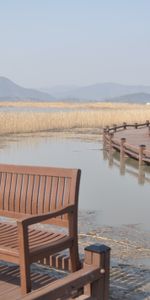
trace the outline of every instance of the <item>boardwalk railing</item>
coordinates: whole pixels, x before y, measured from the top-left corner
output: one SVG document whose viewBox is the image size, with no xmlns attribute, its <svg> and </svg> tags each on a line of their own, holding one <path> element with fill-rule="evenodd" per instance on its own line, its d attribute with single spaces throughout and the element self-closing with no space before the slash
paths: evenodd
<svg viewBox="0 0 150 300">
<path fill-rule="evenodd" d="M 122 125 L 117 125 L 115 124 L 110 127 L 108 126 L 107 125 L 104 129 L 104 133 L 109 133 L 118 131 L 123 130 L 129 128 L 133 128 L 138 129 L 144 127 L 148 127 L 148 132 L 150 129 L 150 121 L 148 120 L 147 119 L 145 123 L 140 123 L 128 124 L 125 122 L 124 121 Z"/>
<path fill-rule="evenodd" d="M 110 151 L 114 149 L 120 152 L 120 156 L 123 157 L 126 155 L 135 159 L 139 161 L 139 165 L 143 164 L 144 163 L 150 164 L 150 150 L 146 149 L 146 145 L 140 144 L 142 145 L 136 146 L 131 144 L 126 141 L 126 138 L 122 137 L 123 138 L 119 139 L 114 134 L 119 131 L 125 131 L 128 127 L 138 129 L 146 127 L 148 128 L 148 134 L 150 137 L 150 123 L 148 120 L 144 123 L 140 124 L 137 123 L 133 124 L 128 124 L 124 122 L 123 124 L 118 126 L 115 124 L 111 127 L 108 126 L 104 128 L 103 133 L 103 139 L 104 147 L 105 149 Z"/>
</svg>

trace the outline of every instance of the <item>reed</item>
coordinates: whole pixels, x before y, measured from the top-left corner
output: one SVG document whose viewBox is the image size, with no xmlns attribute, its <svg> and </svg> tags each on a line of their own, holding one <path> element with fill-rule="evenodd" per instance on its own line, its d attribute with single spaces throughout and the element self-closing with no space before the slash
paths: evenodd
<svg viewBox="0 0 150 300">
<path fill-rule="evenodd" d="M 79 128 L 85 129 L 88 128 L 97 128 L 102 128 L 107 125 L 111 125 L 115 123 L 119 125 L 126 121 L 129 125 L 135 122 L 141 123 L 149 119 L 150 121 L 150 107 L 145 105 L 141 105 L 113 104 L 106 103 L 106 105 L 101 103 L 90 103 L 85 106 L 85 104 L 76 104 L 72 104 L 73 105 L 77 105 L 79 108 L 72 111 L 46 112 L 35 112 L 31 111 L 27 112 L 0 112 L 0 134 L 15 133 L 35 132 L 51 130 L 52 131 L 58 131 Z M 45 103 L 31 103 L 34 105 L 42 105 Z M 80 109 L 82 105 L 87 109 L 81 111 Z M 96 109 L 90 108 L 88 107 L 94 104 Z M 61 103 L 62 107 L 67 104 Z M 98 105 L 100 107 L 98 110 Z"/>
<path fill-rule="evenodd" d="M 14 102 L 6 102 L 0 101 L 0 107 L 15 107 L 40 108 L 56 108 L 61 109 L 65 108 L 74 109 L 116 109 L 128 109 L 141 108 L 142 105 L 138 104 L 121 103 L 105 102 L 30 102 L 25 101 L 19 102 L 20 101 Z"/>
</svg>

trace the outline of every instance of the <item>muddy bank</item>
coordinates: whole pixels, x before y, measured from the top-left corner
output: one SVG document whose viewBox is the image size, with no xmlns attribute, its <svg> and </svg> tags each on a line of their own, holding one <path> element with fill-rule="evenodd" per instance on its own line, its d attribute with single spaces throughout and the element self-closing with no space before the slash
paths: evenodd
<svg viewBox="0 0 150 300">
<path fill-rule="evenodd" d="M 122 300 L 126 299 L 131 300 L 135 300 L 150 299 L 150 231 L 143 231 L 139 224 L 131 225 L 123 225 L 119 227 L 103 226 L 98 227 L 95 222 L 97 213 L 93 211 L 80 211 L 79 216 L 79 239 L 80 253 L 84 253 L 83 252 L 84 247 L 92 243 L 96 243 L 105 244 L 111 248 L 111 255 L 110 278 L 110 300 Z"/>
<path fill-rule="evenodd" d="M 99 226 L 95 223 L 96 217 L 97 212 L 91 211 L 80 211 L 79 216 L 79 239 L 81 247 L 86 246 L 90 243 L 96 243 L 98 242 L 103 244 L 107 244 L 111 249 L 112 266 L 118 264 L 131 264 L 137 266 L 145 266 L 150 268 L 150 231 L 143 231 L 139 224 L 123 225 L 118 227 L 110 226 Z"/>
</svg>

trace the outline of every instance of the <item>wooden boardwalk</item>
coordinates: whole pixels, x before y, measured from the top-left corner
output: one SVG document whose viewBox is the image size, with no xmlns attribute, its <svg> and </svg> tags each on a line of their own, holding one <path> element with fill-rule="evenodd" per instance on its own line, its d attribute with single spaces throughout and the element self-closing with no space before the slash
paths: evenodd
<svg viewBox="0 0 150 300">
<path fill-rule="evenodd" d="M 108 127 L 104 129 L 103 139 L 105 148 L 110 151 L 113 149 L 115 149 L 119 151 L 121 156 L 123 157 L 125 156 L 129 156 L 139 161 L 139 164 L 145 163 L 150 164 L 150 128 L 149 121 L 145 121 L 147 122 L 143 124 L 138 124 L 130 125 L 123 123 L 123 125 L 119 126 L 114 125 L 114 126 L 110 128 Z"/>
<path fill-rule="evenodd" d="M 126 130 L 116 132 L 114 135 L 114 139 L 115 138 L 118 140 L 122 140 L 120 139 L 125 138 L 127 143 L 128 143 L 132 145 L 137 147 L 137 148 L 141 145 L 145 145 L 147 150 L 149 149 L 150 151 L 150 137 L 148 129 L 145 127 L 146 128 L 133 129 L 135 128 L 130 128 Z"/>
</svg>

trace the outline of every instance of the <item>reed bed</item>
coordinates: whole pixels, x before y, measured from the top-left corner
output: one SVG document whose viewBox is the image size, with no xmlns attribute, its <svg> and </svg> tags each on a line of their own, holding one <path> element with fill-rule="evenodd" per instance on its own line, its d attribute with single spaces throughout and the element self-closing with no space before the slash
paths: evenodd
<svg viewBox="0 0 150 300">
<path fill-rule="evenodd" d="M 103 103 L 95 103 L 95 106 L 102 106 L 96 109 L 85 106 L 85 110 L 79 110 L 68 111 L 62 112 L 61 110 L 58 112 L 35 112 L 31 111 L 27 112 L 0 112 L 0 134 L 22 133 L 44 131 L 65 131 L 72 129 L 72 130 L 80 128 L 85 129 L 89 128 L 93 129 L 100 128 L 100 129 L 108 125 L 110 126 L 115 123 L 119 125 L 123 122 L 127 122 L 128 124 L 132 124 L 135 122 L 141 123 L 146 121 L 144 120 L 150 120 L 150 106 L 146 105 L 141 105 L 113 104 L 108 107 L 108 103 L 106 103 L 106 107 L 102 107 Z M 31 103 L 33 104 L 40 105 L 40 103 Z M 64 107 L 64 103 L 62 103 L 63 108 Z M 91 103 L 88 104 L 91 105 Z"/>
</svg>

